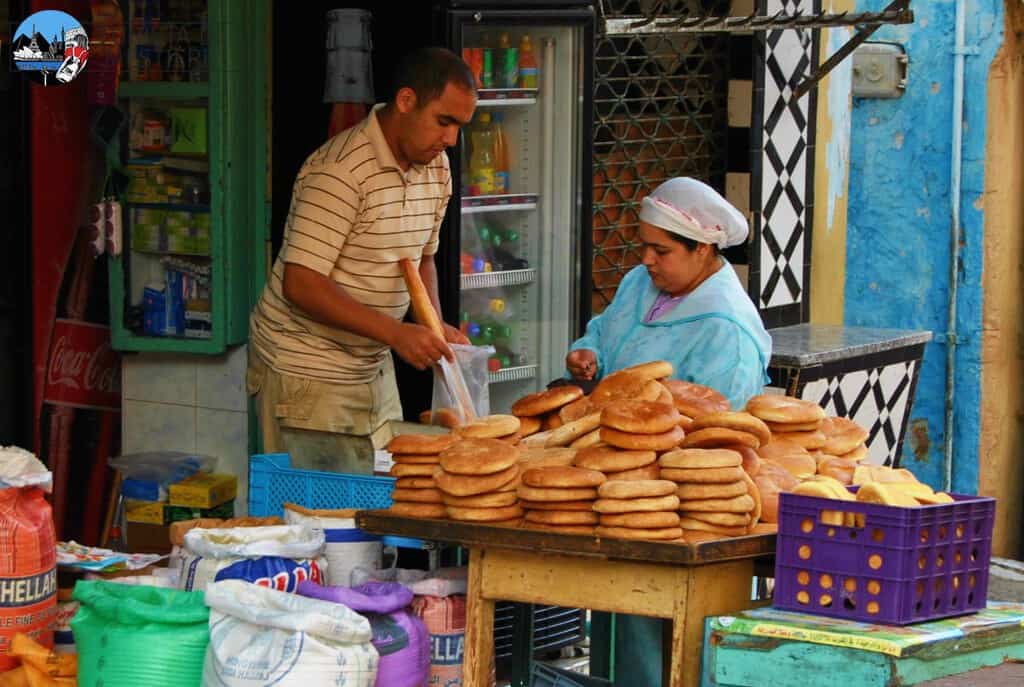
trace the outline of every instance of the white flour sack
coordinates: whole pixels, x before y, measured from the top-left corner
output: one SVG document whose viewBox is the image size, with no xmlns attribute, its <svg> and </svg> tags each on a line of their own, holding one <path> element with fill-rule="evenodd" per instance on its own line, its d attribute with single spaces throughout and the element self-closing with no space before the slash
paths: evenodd
<svg viewBox="0 0 1024 687">
<path fill-rule="evenodd" d="M 352 586 L 351 573 L 357 567 L 379 568 L 382 561 L 382 545 L 380 536 L 369 535 L 356 527 L 354 517 L 355 510 L 310 510 L 289 504 L 284 504 L 284 520 L 290 525 L 301 525 L 324 530 L 325 540 L 324 556 L 328 562 L 328 569 L 325 584 L 331 586 Z"/>
<path fill-rule="evenodd" d="M 206 591 L 205 600 L 210 609 L 210 639 L 203 670 L 202 687 L 373 687 L 376 678 L 379 656 L 371 641 L 372 635 L 369 621 L 344 606 L 261 587 L 239 580 L 229 580 L 211 584 Z"/>
<path fill-rule="evenodd" d="M 270 526 L 217 529 L 192 529 L 185 536 L 185 543 L 178 583 L 180 589 L 202 591 L 211 583 L 231 579 L 239 579 L 281 591 L 294 592 L 300 582 L 308 580 L 323 584 L 328 562 L 323 558 L 324 532 L 303 526 Z"/>
</svg>

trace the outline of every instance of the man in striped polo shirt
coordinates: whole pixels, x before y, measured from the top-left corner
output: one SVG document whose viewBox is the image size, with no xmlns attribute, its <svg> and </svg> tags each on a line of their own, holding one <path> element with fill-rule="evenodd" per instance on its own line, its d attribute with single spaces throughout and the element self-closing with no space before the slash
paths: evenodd
<svg viewBox="0 0 1024 687">
<path fill-rule="evenodd" d="M 330 139 L 306 160 L 295 182 L 282 247 L 267 284 L 251 316 L 248 391 L 255 396 L 265 452 L 288 452 L 298 467 L 365 473 L 373 472 L 373 449 L 388 441 L 388 422 L 403 417 L 389 350 L 419 369 L 426 369 L 442 357 L 453 359 L 448 342 L 469 343 L 457 328 L 446 325 L 445 341 L 422 325 L 402 322 L 410 301 L 398 262 L 404 257 L 419 263 L 419 272 L 440 314 L 434 259 L 440 227 L 451 193 L 451 174 L 445 148 L 455 145 L 460 128 L 470 122 L 476 106 L 475 79 L 467 65 L 455 54 L 441 48 L 425 48 L 406 56 L 396 73 L 394 94 L 387 104 L 376 106 L 364 121 Z"/>
</svg>

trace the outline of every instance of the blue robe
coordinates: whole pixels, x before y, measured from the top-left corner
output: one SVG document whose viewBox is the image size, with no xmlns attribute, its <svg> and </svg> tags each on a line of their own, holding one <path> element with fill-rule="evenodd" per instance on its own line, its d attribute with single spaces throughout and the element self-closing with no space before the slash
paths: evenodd
<svg viewBox="0 0 1024 687">
<path fill-rule="evenodd" d="M 624 277 L 611 304 L 588 324 L 585 335 L 573 343 L 570 350 L 589 349 L 597 353 L 598 377 L 629 366 L 655 360 L 666 360 L 674 366 L 674 378 L 701 384 L 716 389 L 727 397 L 734 409 L 742 408 L 750 397 L 761 392 L 768 379 L 766 372 L 771 353 L 771 340 L 764 328 L 757 310 L 741 285 L 731 265 L 723 261 L 723 266 L 668 312 L 650 324 L 642 321 L 659 294 L 643 266 L 636 267 Z"/>
</svg>

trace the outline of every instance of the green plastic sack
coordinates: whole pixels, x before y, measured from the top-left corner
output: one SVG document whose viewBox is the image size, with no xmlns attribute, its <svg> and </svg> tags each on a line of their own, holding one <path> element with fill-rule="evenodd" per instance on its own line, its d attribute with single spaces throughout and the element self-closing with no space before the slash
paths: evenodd
<svg viewBox="0 0 1024 687">
<path fill-rule="evenodd" d="M 84 687 L 197 687 L 201 685 L 204 658 L 209 640 L 208 620 L 209 616 L 203 593 L 96 581 L 79 581 L 72 597 L 80 602 L 80 607 L 71 623 L 79 658 L 78 685 Z"/>
</svg>

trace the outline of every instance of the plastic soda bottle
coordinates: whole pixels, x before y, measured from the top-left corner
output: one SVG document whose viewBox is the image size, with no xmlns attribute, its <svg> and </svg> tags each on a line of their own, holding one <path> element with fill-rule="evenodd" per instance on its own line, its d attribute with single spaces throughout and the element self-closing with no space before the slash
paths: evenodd
<svg viewBox="0 0 1024 687">
<path fill-rule="evenodd" d="M 471 134 L 471 138 L 473 151 L 469 161 L 470 195 L 486 195 L 495 193 L 494 134 L 489 113 L 483 112 L 479 117 L 478 125 Z"/>
<path fill-rule="evenodd" d="M 511 47 L 508 33 L 502 33 L 499 38 L 497 61 L 495 65 L 495 88 L 516 88 L 519 79 L 518 56 L 518 49 Z"/>
<path fill-rule="evenodd" d="M 494 114 L 494 156 L 495 178 L 495 193 L 502 194 L 510 194 L 509 159 L 509 149 L 503 127 L 504 114 L 499 112 Z"/>
<path fill-rule="evenodd" d="M 532 42 L 528 34 L 524 34 L 520 42 L 519 51 L 519 84 L 520 88 L 536 89 L 538 85 L 539 69 L 537 60 L 533 50 Z"/>
</svg>

